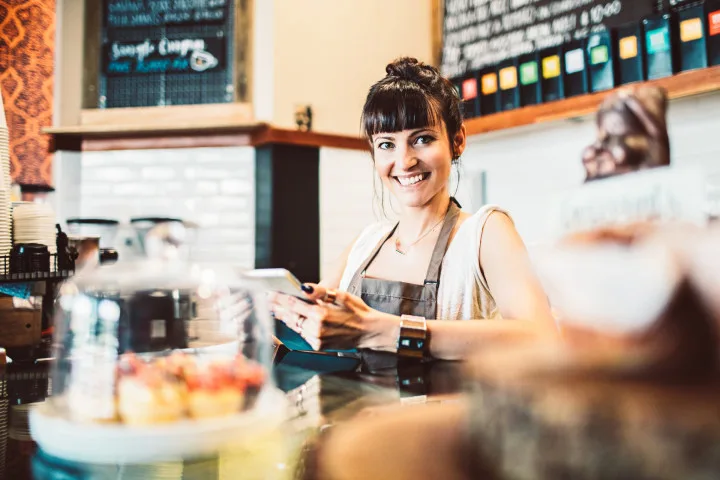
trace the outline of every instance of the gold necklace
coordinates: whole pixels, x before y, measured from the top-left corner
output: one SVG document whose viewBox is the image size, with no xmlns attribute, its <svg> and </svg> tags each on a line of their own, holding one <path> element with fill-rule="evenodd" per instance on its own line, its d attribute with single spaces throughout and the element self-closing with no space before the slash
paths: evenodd
<svg viewBox="0 0 720 480">
<path fill-rule="evenodd" d="M 415 240 L 406 247 L 403 251 L 399 237 L 396 233 L 395 235 L 395 252 L 401 255 L 406 255 L 409 250 L 415 245 L 432 232 L 443 222 L 445 218 L 444 217 L 430 229 L 423 233 Z"/>
</svg>

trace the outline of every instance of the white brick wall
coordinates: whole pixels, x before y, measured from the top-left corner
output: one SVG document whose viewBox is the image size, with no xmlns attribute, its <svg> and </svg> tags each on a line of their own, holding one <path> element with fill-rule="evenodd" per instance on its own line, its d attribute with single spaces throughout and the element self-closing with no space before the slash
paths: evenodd
<svg viewBox="0 0 720 480">
<path fill-rule="evenodd" d="M 468 187 L 479 173 L 484 171 L 486 176 L 486 201 L 504 207 L 510 211 L 523 238 L 530 245 L 543 240 L 547 234 L 549 210 L 553 208 L 556 193 L 581 184 L 584 176 L 580 158 L 581 150 L 594 140 L 594 118 L 588 117 L 581 120 L 562 121 L 472 137 L 462 160 L 460 189 L 457 196 L 465 208 L 473 204 Z M 323 148 L 321 152 L 321 256 L 323 263 L 336 257 L 360 230 L 363 226 L 375 220 L 372 211 L 372 178 L 371 161 L 368 154 Z M 716 204 L 720 210 L 720 108 L 720 93 L 672 101 L 669 116 L 673 165 L 697 165 L 703 167 L 707 173 L 709 185 L 718 197 Z"/>
<path fill-rule="evenodd" d="M 250 147 L 231 147 L 164 150 L 149 150 L 98 152 L 85 152 L 81 154 L 80 191 L 79 209 L 72 213 L 86 217 L 115 218 L 122 221 L 139 216 L 173 216 L 196 222 L 201 226 L 196 236 L 192 255 L 195 260 L 231 262 L 244 267 L 253 267 L 254 260 L 254 149 Z M 63 219 L 72 215 L 66 212 Z"/>
</svg>

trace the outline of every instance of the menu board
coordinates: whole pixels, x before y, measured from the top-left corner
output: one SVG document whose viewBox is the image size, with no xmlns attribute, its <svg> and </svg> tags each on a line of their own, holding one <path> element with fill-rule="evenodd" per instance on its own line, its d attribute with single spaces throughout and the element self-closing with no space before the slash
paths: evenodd
<svg viewBox="0 0 720 480">
<path fill-rule="evenodd" d="M 443 22 L 442 74 L 454 78 L 479 69 L 546 48 L 556 47 L 568 42 L 585 38 L 594 30 L 637 21 L 653 12 L 655 0 L 445 0 Z"/>
<path fill-rule="evenodd" d="M 234 98 L 233 76 L 234 0 L 104 0 L 102 16 L 102 43 L 100 69 L 98 107 L 103 108 L 218 103 L 232 102 Z"/>
<path fill-rule="evenodd" d="M 193 23 L 224 22 L 227 17 L 227 8 L 230 0 L 107 0 L 107 6 L 106 25 L 111 28 L 156 26 Z"/>
</svg>

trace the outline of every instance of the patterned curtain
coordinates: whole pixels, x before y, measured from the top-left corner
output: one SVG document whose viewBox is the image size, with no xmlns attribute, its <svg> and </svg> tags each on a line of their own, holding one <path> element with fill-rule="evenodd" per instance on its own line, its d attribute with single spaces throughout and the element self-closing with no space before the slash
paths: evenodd
<svg viewBox="0 0 720 480">
<path fill-rule="evenodd" d="M 0 83 L 10 137 L 11 176 L 16 182 L 29 184 L 48 185 L 52 184 L 52 155 L 48 153 L 49 138 L 41 133 L 41 129 L 52 125 L 55 34 L 55 12 L 56 0 L 0 0 Z"/>
</svg>

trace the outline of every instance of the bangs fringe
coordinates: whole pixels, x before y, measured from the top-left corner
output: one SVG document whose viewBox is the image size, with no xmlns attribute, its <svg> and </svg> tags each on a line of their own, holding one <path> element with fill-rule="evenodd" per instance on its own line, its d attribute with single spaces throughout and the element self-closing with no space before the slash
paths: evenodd
<svg viewBox="0 0 720 480">
<path fill-rule="evenodd" d="M 411 84 L 404 85 L 399 82 L 384 86 L 376 91 L 371 93 L 365 106 L 362 117 L 363 130 L 368 139 L 379 133 L 388 133 L 411 129 L 417 129 L 437 126 L 442 123 L 441 108 L 437 101 L 420 88 Z"/>
</svg>

